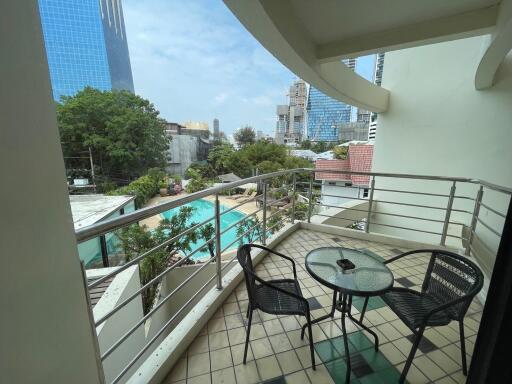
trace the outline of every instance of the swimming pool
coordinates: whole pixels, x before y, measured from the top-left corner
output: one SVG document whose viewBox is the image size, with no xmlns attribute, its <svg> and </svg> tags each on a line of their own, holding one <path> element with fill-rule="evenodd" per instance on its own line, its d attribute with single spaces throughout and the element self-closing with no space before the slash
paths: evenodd
<svg viewBox="0 0 512 384">
<path fill-rule="evenodd" d="M 184 205 L 182 205 L 194 208 L 191 218 L 189 219 L 189 223 L 200 223 L 214 216 L 215 210 L 214 204 L 206 200 L 200 199 Z M 234 223 L 242 219 L 246 215 L 236 210 L 232 210 L 222 215 L 221 216 L 221 224 L 220 222 L 221 231 L 225 229 Z M 225 248 L 225 247 L 237 238 L 236 232 L 238 226 L 236 226 L 221 235 L 221 249 Z M 198 260 L 211 257 L 208 250 L 205 246 L 205 249 L 197 252 L 191 258 L 194 260 Z M 178 214 L 180 207 L 166 211 L 161 214 L 164 218 L 169 219 L 177 214 Z M 204 245 L 205 241 L 199 238 L 196 242 L 191 244 L 191 252 Z M 236 249 L 239 245 L 237 241 L 229 247 L 229 250 Z M 220 206 L 221 212 L 228 210 L 230 208 L 222 205 Z M 210 224 L 214 225 L 214 220 L 212 220 Z"/>
</svg>

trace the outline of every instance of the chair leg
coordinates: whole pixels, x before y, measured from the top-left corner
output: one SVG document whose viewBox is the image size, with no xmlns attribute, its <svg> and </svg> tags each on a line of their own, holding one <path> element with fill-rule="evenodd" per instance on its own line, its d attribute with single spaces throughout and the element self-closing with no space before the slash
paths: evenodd
<svg viewBox="0 0 512 384">
<path fill-rule="evenodd" d="M 466 377 L 467 375 L 467 371 L 466 352 L 465 343 L 464 326 L 463 319 L 459 321 L 460 339 L 461 349 L 462 365 L 463 373 Z"/>
<path fill-rule="evenodd" d="M 366 297 L 364 303 L 361 313 L 359 321 L 362 322 L 366 311 L 367 306 L 369 299 L 369 297 Z"/>
<path fill-rule="evenodd" d="M 423 328 L 420 328 L 413 343 L 411 350 L 407 359 L 399 380 L 399 384 L 403 384 L 405 381 L 406 376 L 411 365 L 418 347 L 424 331 L 425 327 L 421 327 Z"/>
<path fill-rule="evenodd" d="M 249 313 L 251 309 L 250 302 L 248 305 L 246 317 L 248 318 L 249 317 Z"/>
<path fill-rule="evenodd" d="M 246 364 L 246 360 L 247 356 L 250 333 L 252 318 L 252 312 L 253 314 L 252 308 L 249 312 L 248 317 L 248 326 L 246 334 L 245 350 L 244 351 L 243 363 Z"/>
<path fill-rule="evenodd" d="M 316 370 L 316 367 L 314 353 L 314 348 L 312 331 L 311 320 L 309 313 L 308 313 L 306 317 L 307 319 L 308 332 L 309 336 L 310 349 L 312 366 L 313 370 Z"/>
</svg>

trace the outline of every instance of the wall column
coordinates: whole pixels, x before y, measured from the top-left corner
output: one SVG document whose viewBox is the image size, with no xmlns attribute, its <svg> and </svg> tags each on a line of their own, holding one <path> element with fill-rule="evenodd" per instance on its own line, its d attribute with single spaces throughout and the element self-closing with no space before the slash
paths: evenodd
<svg viewBox="0 0 512 384">
<path fill-rule="evenodd" d="M 43 42 L 37 0 L 0 2 L 0 201 L 2 205 L 0 216 L 0 306 L 1 310 L 0 325 L 2 340 L 0 344 L 0 363 L 1 381 L 7 383 L 101 383 L 102 371 L 97 361 L 94 335 L 87 308 L 86 293 L 80 267 L 66 183 L 64 167 Z"/>
</svg>

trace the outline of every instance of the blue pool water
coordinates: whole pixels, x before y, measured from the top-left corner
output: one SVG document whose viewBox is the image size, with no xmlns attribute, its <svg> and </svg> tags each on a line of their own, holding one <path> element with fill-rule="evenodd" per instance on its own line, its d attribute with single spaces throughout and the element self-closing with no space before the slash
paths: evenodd
<svg viewBox="0 0 512 384">
<path fill-rule="evenodd" d="M 209 201 L 200 199 L 184 205 L 194 209 L 191 217 L 188 223 L 200 223 L 214 216 L 215 207 L 213 203 Z M 234 223 L 247 216 L 239 211 L 233 210 L 222 215 L 221 216 L 221 231 L 225 229 Z M 236 232 L 238 226 L 235 226 L 221 236 L 221 249 L 223 249 L 231 243 L 237 238 Z M 208 250 L 205 246 L 205 249 L 197 252 L 191 258 L 195 260 L 211 257 Z M 169 219 L 178 213 L 180 208 L 175 208 L 162 213 L 162 217 Z M 191 252 L 204 245 L 205 241 L 202 239 L 198 239 L 196 243 L 191 244 Z M 239 244 L 236 242 L 229 247 L 229 250 L 237 248 Z M 221 213 L 229 208 L 221 205 Z M 213 219 L 210 224 L 214 225 Z"/>
</svg>

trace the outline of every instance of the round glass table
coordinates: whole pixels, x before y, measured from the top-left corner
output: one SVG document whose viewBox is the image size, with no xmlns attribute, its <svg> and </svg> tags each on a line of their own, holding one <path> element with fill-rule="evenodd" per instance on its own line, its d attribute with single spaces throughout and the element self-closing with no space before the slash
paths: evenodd
<svg viewBox="0 0 512 384">
<path fill-rule="evenodd" d="M 378 350 L 378 335 L 363 324 L 361 320 L 355 319 L 351 313 L 352 301 L 352 296 L 360 296 L 367 297 L 381 295 L 392 288 L 394 280 L 393 275 L 387 266 L 376 257 L 362 251 L 339 247 L 324 247 L 313 250 L 306 256 L 305 263 L 306 269 L 314 279 L 333 290 L 333 302 L 331 312 L 312 321 L 312 323 L 317 323 L 330 317 L 334 318 L 335 309 L 341 312 L 341 321 L 347 366 L 346 383 L 350 382 L 351 365 L 345 321 L 346 317 L 373 336 L 375 340 L 375 350 Z M 368 302 L 366 299 L 360 319 L 362 319 Z M 306 327 L 302 327 L 302 338 Z"/>
</svg>

